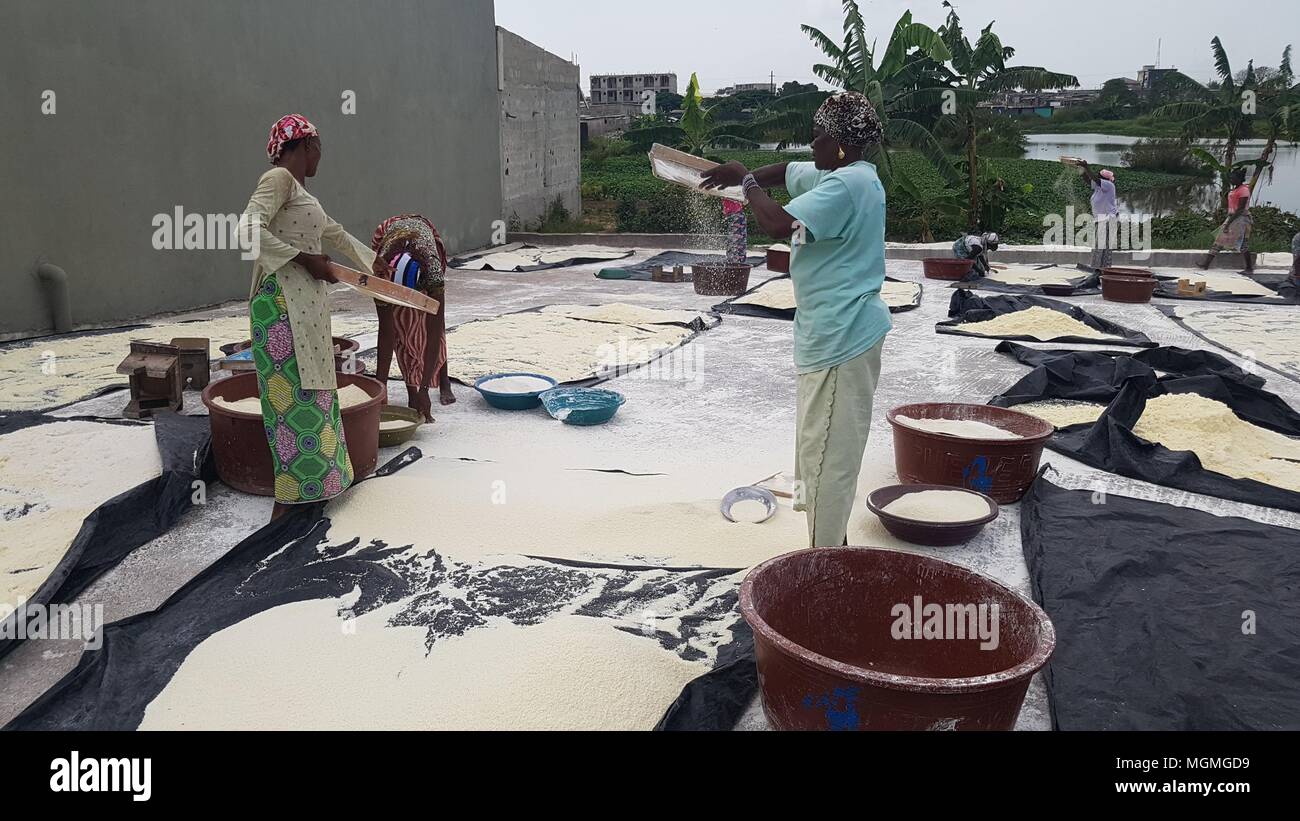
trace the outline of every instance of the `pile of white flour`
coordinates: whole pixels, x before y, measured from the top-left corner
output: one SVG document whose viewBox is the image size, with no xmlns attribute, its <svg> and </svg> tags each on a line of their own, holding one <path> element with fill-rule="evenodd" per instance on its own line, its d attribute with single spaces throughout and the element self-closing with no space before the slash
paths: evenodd
<svg viewBox="0 0 1300 821">
<path fill-rule="evenodd" d="M 1118 339 L 1103 333 L 1064 313 L 1046 308 L 1035 306 L 1024 310 L 999 316 L 989 321 L 974 323 L 966 323 L 956 326 L 963 332 L 993 337 L 1020 336 L 1030 337 L 1044 342 L 1068 336 L 1096 339 L 1113 340 Z"/>
<path fill-rule="evenodd" d="M 1058 428 L 1064 428 L 1074 425 L 1095 423 L 1106 409 L 1105 405 L 1089 402 L 1062 400 L 1049 400 L 1045 401 L 1018 405 L 1010 409 L 1032 415 L 1048 422 Z"/>
<path fill-rule="evenodd" d="M 1170 394 L 1148 401 L 1145 412 L 1133 430 L 1137 436 L 1176 451 L 1190 451 L 1196 454 L 1205 469 L 1239 479 L 1250 479 L 1300 493 L 1300 441 L 1256 426 L 1241 419 L 1225 404 L 1196 394 Z"/>
<path fill-rule="evenodd" d="M 988 502 L 976 495 L 958 490 L 929 490 L 905 495 L 881 509 L 892 515 L 921 522 L 944 523 L 970 522 L 986 517 L 991 513 Z"/>
</svg>

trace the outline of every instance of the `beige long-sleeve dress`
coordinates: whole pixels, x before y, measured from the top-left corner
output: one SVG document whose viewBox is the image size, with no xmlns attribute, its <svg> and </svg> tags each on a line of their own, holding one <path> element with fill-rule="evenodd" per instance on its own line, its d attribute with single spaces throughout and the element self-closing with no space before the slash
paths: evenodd
<svg viewBox="0 0 1300 821">
<path fill-rule="evenodd" d="M 303 267 L 292 261 L 299 253 L 321 254 L 323 245 L 327 244 L 358 263 L 363 271 L 371 271 L 376 254 L 326 214 L 319 201 L 300 184 L 287 169 L 276 167 L 263 174 L 246 208 L 245 219 L 257 232 L 259 245 L 250 292 L 251 300 L 268 275 L 275 274 L 282 291 L 291 327 L 301 386 L 305 390 L 337 390 L 327 284 L 313 278 Z"/>
</svg>

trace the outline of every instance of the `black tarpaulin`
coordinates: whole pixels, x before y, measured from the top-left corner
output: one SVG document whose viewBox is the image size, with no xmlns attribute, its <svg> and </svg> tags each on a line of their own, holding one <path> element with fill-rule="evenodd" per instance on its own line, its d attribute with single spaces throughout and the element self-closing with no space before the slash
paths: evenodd
<svg viewBox="0 0 1300 821">
<path fill-rule="evenodd" d="M 1097 423 L 1058 430 L 1048 447 L 1090 466 L 1131 478 L 1188 491 L 1268 507 L 1300 511 L 1300 493 L 1248 479 L 1238 479 L 1204 469 L 1194 453 L 1172 450 L 1137 437 L 1131 430 L 1141 417 L 1148 400 L 1167 394 L 1194 393 L 1225 403 L 1242 420 L 1291 437 L 1300 436 L 1300 415 L 1278 396 L 1259 387 L 1259 378 L 1241 372 L 1215 354 L 1171 348 L 1149 353 L 1154 366 L 1129 355 L 1111 353 L 1030 351 L 1022 346 L 997 348 L 1028 363 L 1039 362 L 1035 370 L 989 403 L 1004 407 L 1051 399 L 1087 401 L 1109 404 Z M 1169 374 L 1158 377 L 1155 367 Z M 1179 373 L 1180 363 L 1188 369 Z"/>
<path fill-rule="evenodd" d="M 116 565 L 131 552 L 168 532 L 193 504 L 196 479 L 210 479 L 212 475 L 209 459 L 210 428 L 207 416 L 188 417 L 168 412 L 154 414 L 153 423 L 162 463 L 161 475 L 104 503 L 89 515 L 62 559 L 28 603 L 29 607 L 70 603 L 96 579 Z M 58 424 L 69 420 L 44 417 L 45 422 L 38 422 L 35 414 L 4 420 L 8 424 Z M 0 657 L 17 646 L 17 641 L 0 639 Z"/>
<path fill-rule="evenodd" d="M 715 254 L 669 251 L 657 255 L 643 262 L 628 266 L 607 268 L 596 274 L 597 277 L 612 279 L 616 277 L 602 276 L 603 271 L 617 271 L 621 274 L 616 278 L 638 281 L 654 281 L 654 274 L 664 267 L 672 268 L 676 266 L 689 267 L 708 264 L 725 264 L 728 258 L 722 254 Z M 746 264 L 756 267 L 766 264 L 766 257 L 762 255 L 751 255 L 746 258 Z M 689 277 L 684 284 L 689 284 Z"/>
<path fill-rule="evenodd" d="M 1125 730 L 1300 730 L 1300 699 L 1296 698 L 1300 663 L 1300 531 L 1160 503 L 1060 488 L 1042 475 L 1021 504 L 1022 541 L 1034 596 L 1052 620 L 1059 642 L 1044 673 L 1054 729 L 1070 731 Z"/>
<path fill-rule="evenodd" d="M 330 538 L 331 522 L 323 504 L 297 509 L 242 542 L 177 591 L 155 610 L 109 625 L 104 631 L 102 649 L 83 654 L 77 667 L 5 728 L 9 730 L 125 730 L 139 727 L 150 704 L 163 692 L 191 653 L 210 636 L 283 605 L 356 596 L 346 607 L 354 617 L 383 613 L 385 626 L 397 629 L 422 628 L 414 640 L 427 652 L 441 642 L 462 639 L 469 642 L 507 622 L 514 626 L 534 626 L 553 618 L 603 619 L 610 630 L 625 633 L 707 670 L 720 668 L 724 677 L 746 653 L 748 633 L 743 624 L 731 627 L 729 639 L 718 635 L 735 622 L 742 571 L 728 568 L 677 568 L 604 564 L 520 557 L 465 564 L 437 551 L 385 544 L 382 540 L 351 537 L 343 543 Z M 384 478 L 422 458 L 419 450 L 412 448 L 375 474 Z M 677 724 L 702 714 L 697 702 L 675 710 Z M 347 713 L 350 703 L 341 695 L 336 710 Z M 627 669 L 624 674 L 631 681 L 646 671 Z M 718 652 L 712 660 L 703 648 L 712 645 Z"/>
<path fill-rule="evenodd" d="M 1050 299 L 1029 295 L 1018 296 L 1000 295 L 981 297 L 965 289 L 954 291 L 948 314 L 954 319 L 936 325 L 936 332 L 978 338 L 996 338 L 1035 342 L 1042 341 L 1079 343 L 1097 345 L 1129 345 L 1137 347 L 1155 347 L 1156 343 L 1144 334 L 1124 327 L 1087 312 L 1076 306 Z M 1026 336 L 992 336 L 970 333 L 959 328 L 964 324 L 988 321 L 1000 316 L 1026 310 L 1033 307 L 1045 308 L 1063 313 L 1102 333 L 1117 338 L 1104 340 L 1079 336 L 1064 336 L 1049 340 L 1039 340 Z"/>
<path fill-rule="evenodd" d="M 752 295 L 772 282 L 791 279 L 789 274 L 769 279 L 750 289 L 746 293 L 715 306 L 711 309 L 718 313 L 793 321 L 797 311 L 793 308 L 788 309 L 772 308 L 758 305 L 738 303 L 737 301 Z M 911 303 L 899 306 L 890 306 L 890 313 L 902 313 L 914 310 L 920 306 L 924 291 L 924 286 L 917 283 L 909 283 L 917 285 L 917 291 Z M 886 276 L 885 282 L 901 283 L 905 281 Z"/>
<path fill-rule="evenodd" d="M 758 692 L 759 685 L 753 635 L 747 623 L 741 617 L 732 629 L 733 641 L 719 650 L 718 664 L 714 670 L 688 683 L 655 728 L 656 731 L 730 731 L 734 728 Z"/>
</svg>

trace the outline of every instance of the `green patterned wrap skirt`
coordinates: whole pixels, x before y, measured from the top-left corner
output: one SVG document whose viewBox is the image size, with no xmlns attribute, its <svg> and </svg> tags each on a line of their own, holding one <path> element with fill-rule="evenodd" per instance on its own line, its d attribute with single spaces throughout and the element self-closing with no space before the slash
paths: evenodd
<svg viewBox="0 0 1300 821">
<path fill-rule="evenodd" d="M 314 503 L 341 495 L 353 482 L 353 471 L 347 450 L 337 390 L 303 390 L 295 356 L 293 336 L 282 290 L 276 276 L 272 275 L 265 279 L 250 304 L 252 341 L 265 429 L 274 465 L 276 503 L 289 505 Z"/>
</svg>

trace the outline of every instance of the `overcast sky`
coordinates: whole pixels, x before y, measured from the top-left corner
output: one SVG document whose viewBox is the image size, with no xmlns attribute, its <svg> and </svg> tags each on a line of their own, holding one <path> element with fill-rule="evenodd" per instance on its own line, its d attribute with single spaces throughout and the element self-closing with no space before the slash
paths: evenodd
<svg viewBox="0 0 1300 821">
<path fill-rule="evenodd" d="M 677 72 L 682 92 L 695 70 L 706 93 L 735 83 L 766 82 L 774 71 L 778 85 L 788 80 L 815 81 L 810 68 L 822 56 L 801 31 L 800 24 L 812 24 L 838 40 L 842 37 L 841 0 L 495 0 L 498 24 L 567 59 L 576 53 L 587 89 L 589 74 Z M 1300 2 L 1293 0 L 962 0 L 955 4 L 971 40 L 991 20 L 1004 44 L 1017 48 L 1015 63 L 1075 74 L 1084 87 L 1095 88 L 1114 76 L 1134 77 L 1142 65 L 1156 63 L 1157 40 L 1163 38 L 1160 65 L 1177 67 L 1202 82 L 1214 74 L 1209 42 L 1216 34 L 1223 40 L 1235 73 L 1253 57 L 1258 65 L 1276 66 L 1287 43 L 1300 40 Z M 910 7 L 915 20 L 938 28 L 946 15 L 940 0 L 909 2 L 866 0 L 860 2 L 871 34 L 883 41 L 901 14 Z"/>
</svg>

